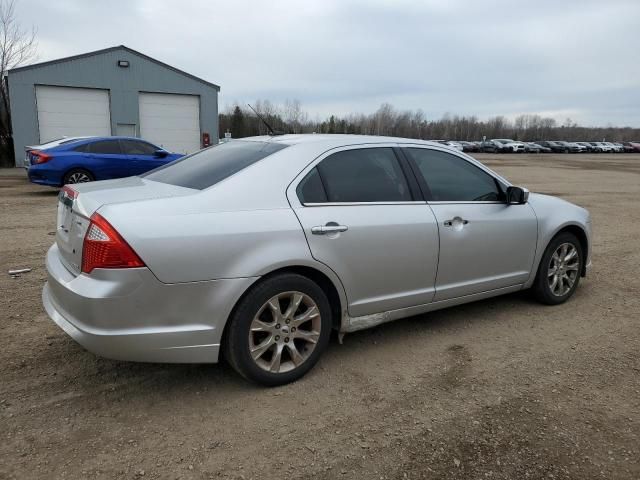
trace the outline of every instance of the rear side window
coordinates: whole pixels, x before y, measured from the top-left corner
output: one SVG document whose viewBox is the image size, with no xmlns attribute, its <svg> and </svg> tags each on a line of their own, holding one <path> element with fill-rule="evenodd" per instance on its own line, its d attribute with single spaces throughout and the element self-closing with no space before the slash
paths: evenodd
<svg viewBox="0 0 640 480">
<path fill-rule="evenodd" d="M 288 146 L 274 142 L 265 142 L 234 140 L 223 144 L 214 146 L 190 155 L 152 171 L 142 176 L 150 180 L 193 189 L 205 189 L 236 173 L 266 157 L 283 149 Z"/>
<path fill-rule="evenodd" d="M 73 150 L 77 152 L 88 152 L 89 150 L 90 144 L 84 144 L 74 148 Z"/>
<path fill-rule="evenodd" d="M 395 154 L 391 148 L 366 148 L 342 151 L 331 155 L 319 163 L 318 169 L 328 202 L 386 202 L 411 201 L 412 197 L 406 180 Z"/>
<path fill-rule="evenodd" d="M 303 204 L 308 203 L 323 203 L 327 202 L 327 197 L 319 174 L 317 168 L 314 168 L 299 184 L 297 188 L 298 197 Z"/>
<path fill-rule="evenodd" d="M 96 154 L 120 154 L 122 153 L 119 142 L 118 140 L 107 140 L 103 141 L 99 141 L 91 143 L 89 147 L 89 152 Z"/>
<path fill-rule="evenodd" d="M 471 163 L 459 157 L 448 153 L 435 150 L 415 148 L 407 148 L 406 151 L 416 164 L 421 175 L 428 186 L 433 201 L 502 201 L 502 193 L 493 177 Z"/>
</svg>

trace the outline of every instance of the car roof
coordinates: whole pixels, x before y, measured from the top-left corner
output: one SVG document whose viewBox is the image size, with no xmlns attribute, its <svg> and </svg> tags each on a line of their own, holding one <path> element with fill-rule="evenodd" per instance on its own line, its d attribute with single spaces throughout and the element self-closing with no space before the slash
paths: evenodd
<svg viewBox="0 0 640 480">
<path fill-rule="evenodd" d="M 288 145 L 309 144 L 317 143 L 332 147 L 332 148 L 349 145 L 356 144 L 396 143 L 401 144 L 421 144 L 435 146 L 442 146 L 442 144 L 433 141 L 396 137 L 368 135 L 342 134 L 286 134 L 288 135 L 245 137 L 237 140 L 250 141 L 258 141 L 276 143 L 280 143 Z"/>
<path fill-rule="evenodd" d="M 143 141 L 149 143 L 147 140 L 141 138 L 128 136 L 89 136 L 85 137 L 77 137 L 80 139 L 87 141 L 93 141 L 114 140 L 134 140 Z"/>
<path fill-rule="evenodd" d="M 124 140 L 130 140 L 141 141 L 149 144 L 155 146 L 153 143 L 141 138 L 125 136 L 87 136 L 85 137 L 69 137 L 61 143 L 57 143 L 42 149 L 43 150 L 67 151 L 82 145 L 89 144 L 95 142 L 101 141 Z"/>
</svg>

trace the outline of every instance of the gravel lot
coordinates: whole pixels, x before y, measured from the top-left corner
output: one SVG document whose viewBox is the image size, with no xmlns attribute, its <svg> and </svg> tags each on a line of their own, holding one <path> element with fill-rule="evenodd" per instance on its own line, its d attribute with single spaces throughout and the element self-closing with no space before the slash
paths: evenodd
<svg viewBox="0 0 640 480">
<path fill-rule="evenodd" d="M 346 336 L 342 346 L 334 339 L 318 366 L 301 382 L 268 390 L 246 384 L 225 365 L 191 366 L 124 363 L 98 358 L 82 349 L 44 315 L 39 295 L 45 279 L 44 254 L 53 240 L 57 191 L 28 184 L 23 170 L 0 170 L 0 478 L 185 478 L 267 478 L 592 479 L 639 479 L 640 470 L 640 155 L 478 155 L 476 156 L 506 177 L 535 191 L 557 195 L 591 209 L 594 225 L 594 267 L 571 301 L 555 308 L 535 304 L 525 292 L 411 318 Z M 6 270 L 17 267 L 32 267 L 33 271 L 11 279 Z"/>
</svg>

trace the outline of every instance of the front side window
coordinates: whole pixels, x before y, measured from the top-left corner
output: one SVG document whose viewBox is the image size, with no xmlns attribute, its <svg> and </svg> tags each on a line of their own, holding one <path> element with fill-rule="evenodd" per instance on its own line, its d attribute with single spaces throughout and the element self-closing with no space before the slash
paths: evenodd
<svg viewBox="0 0 640 480">
<path fill-rule="evenodd" d="M 433 201 L 503 201 L 503 196 L 502 192 L 494 178 L 473 164 L 457 156 L 442 151 L 418 148 L 406 148 L 406 152 L 414 161 L 420 173 L 428 187 Z"/>
<path fill-rule="evenodd" d="M 120 140 L 124 153 L 131 155 L 154 155 L 158 148 L 148 143 L 142 141 L 132 140 Z"/>
<path fill-rule="evenodd" d="M 107 140 L 105 141 L 98 141 L 90 144 L 89 152 L 96 154 L 122 154 L 121 150 L 120 145 L 118 140 Z"/>
<path fill-rule="evenodd" d="M 370 148 L 346 150 L 330 155 L 317 165 L 318 176 L 317 180 L 313 171 L 301 182 L 302 193 L 301 201 L 305 202 L 307 197 L 313 195 L 317 198 L 321 198 L 324 193 L 327 202 L 386 202 L 411 201 L 412 199 L 406 179 L 393 150 L 386 148 Z M 318 180 L 325 189 L 320 190 Z"/>
</svg>

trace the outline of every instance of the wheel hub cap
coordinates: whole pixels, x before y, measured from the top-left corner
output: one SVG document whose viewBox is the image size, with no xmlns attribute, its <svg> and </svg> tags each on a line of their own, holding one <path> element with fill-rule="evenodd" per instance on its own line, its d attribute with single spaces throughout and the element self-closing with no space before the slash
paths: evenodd
<svg viewBox="0 0 640 480">
<path fill-rule="evenodd" d="M 550 260 L 548 268 L 548 284 L 552 294 L 556 296 L 564 296 L 571 290 L 577 279 L 580 271 L 580 258 L 575 245 L 568 243 L 562 243 L 555 251 Z"/>
<path fill-rule="evenodd" d="M 251 323 L 248 340 L 250 354 L 257 366 L 266 371 L 273 373 L 284 373 L 298 367 L 307 360 L 314 350 L 319 339 L 321 330 L 321 318 L 317 304 L 307 295 L 301 292 L 290 291 L 281 293 L 271 298 L 261 307 Z"/>
</svg>

